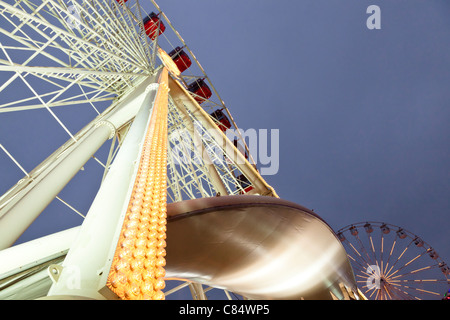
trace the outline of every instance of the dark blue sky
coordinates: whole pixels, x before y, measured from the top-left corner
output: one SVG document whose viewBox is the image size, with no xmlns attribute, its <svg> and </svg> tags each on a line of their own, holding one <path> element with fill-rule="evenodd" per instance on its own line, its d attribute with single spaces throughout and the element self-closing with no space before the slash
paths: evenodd
<svg viewBox="0 0 450 320">
<path fill-rule="evenodd" d="M 170 0 L 158 2 L 199 60 L 241 128 L 280 129 L 280 169 L 276 176 L 264 176 L 281 197 L 313 209 L 336 230 L 352 223 L 369 220 L 385 222 L 400 226 L 419 235 L 435 249 L 448 264 L 450 260 L 450 246 L 447 240 L 450 208 L 450 42 L 450 4 L 447 0 L 436 1 L 400 0 L 394 1 L 336 0 L 192 0 Z M 56 213 L 43 214 L 38 223 L 23 239 L 52 231 L 51 221 L 57 220 L 59 228 L 65 228 L 82 222 L 75 214 L 59 215 L 61 205 L 56 202 L 51 205 Z M 20 160 L 29 171 L 68 138 L 63 135 L 58 139 L 28 148 L 36 163 Z M 366 27 L 367 7 L 374 4 L 381 8 L 381 30 L 370 30 Z M 23 176 L 20 172 L 5 172 L 1 166 L 2 191 Z M 92 117 L 91 110 L 85 109 L 85 117 L 78 116 L 79 110 L 73 109 L 60 117 L 79 120 L 74 129 Z M 0 130 L 1 144 L 14 139 L 26 141 L 34 134 L 13 137 L 4 125 Z M 34 119 L 45 111 L 37 111 L 12 122 L 18 125 Z M 86 185 L 75 192 L 91 198 L 92 190 Z M 75 179 L 81 183 L 93 177 L 80 173 Z M 77 207 L 85 213 L 89 206 L 87 201 Z M 48 129 L 42 124 L 37 124 L 36 132 Z M 5 164 L 9 160 L 1 153 L 0 161 Z M 85 168 L 97 166 L 91 160 Z"/>
<path fill-rule="evenodd" d="M 357 0 L 335 1 L 329 0 L 275 1 L 220 1 L 198 0 L 160 2 L 161 6 L 202 64 L 241 128 L 280 129 L 280 169 L 277 175 L 265 177 L 281 197 L 312 208 L 336 229 L 364 220 L 383 221 L 401 226 L 421 236 L 440 253 L 444 260 L 450 260 L 450 247 L 446 238 L 449 230 L 450 196 L 450 71 L 450 26 L 448 1 L 366 1 Z M 374 4 L 381 8 L 381 30 L 370 30 L 366 27 L 367 7 Z"/>
</svg>

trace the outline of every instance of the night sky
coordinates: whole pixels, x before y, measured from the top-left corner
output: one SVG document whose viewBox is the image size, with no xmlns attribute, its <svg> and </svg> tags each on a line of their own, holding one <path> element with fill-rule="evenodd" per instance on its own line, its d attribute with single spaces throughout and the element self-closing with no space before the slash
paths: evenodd
<svg viewBox="0 0 450 320">
<path fill-rule="evenodd" d="M 169 1 L 160 4 L 206 70 L 239 126 L 245 129 L 280 129 L 280 168 L 277 174 L 265 177 L 281 197 L 313 209 L 336 230 L 353 223 L 369 220 L 385 222 L 400 226 L 418 235 L 435 248 L 444 260 L 450 259 L 450 247 L 446 238 L 449 227 L 450 199 L 450 94 L 449 49 L 450 23 L 448 19 L 450 4 L 445 1 L 255 1 Z M 381 29 L 369 30 L 366 25 L 368 6 L 374 4 L 381 8 Z"/>
<path fill-rule="evenodd" d="M 447 239 L 450 208 L 450 41 L 449 1 L 315 0 L 245 0 L 168 0 L 158 2 L 203 66 L 239 126 L 244 129 L 279 129 L 279 170 L 276 175 L 263 176 L 280 197 L 313 209 L 336 230 L 353 223 L 364 221 L 381 221 L 400 226 L 420 236 L 435 249 L 446 263 L 450 262 L 450 245 Z M 31 170 L 68 138 L 56 124 L 51 129 L 42 119 L 51 120 L 44 109 L 19 115 L 0 114 L 0 142 L 15 154 L 26 170 Z M 23 237 L 22 241 L 80 224 L 82 219 L 55 201 Z M 75 191 L 64 190 L 61 196 L 69 202 L 79 197 L 87 200 L 75 205 L 81 212 L 87 212 L 96 187 L 88 182 L 103 173 L 89 173 L 90 168 L 100 169 L 91 159 L 75 179 Z M 0 150 L 0 194 L 24 176 Z M 72 110 L 57 110 L 75 132 L 93 116 L 92 109 Z M 365 24 L 369 16 L 365 11 L 369 5 L 378 5 L 381 10 L 381 29 L 369 30 Z M 49 134 L 36 138 L 37 133 L 49 133 L 52 129 L 61 133 L 59 138 Z M 99 154 L 105 155 L 108 150 L 106 145 Z"/>
</svg>

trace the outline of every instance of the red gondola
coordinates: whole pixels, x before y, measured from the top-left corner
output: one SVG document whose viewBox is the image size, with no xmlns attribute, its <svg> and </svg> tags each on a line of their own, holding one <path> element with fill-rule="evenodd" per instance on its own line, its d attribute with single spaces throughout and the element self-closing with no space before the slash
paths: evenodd
<svg viewBox="0 0 450 320">
<path fill-rule="evenodd" d="M 231 123 L 224 113 L 223 113 L 222 109 L 219 109 L 210 114 L 212 117 L 219 122 L 218 125 L 220 129 L 224 132 L 231 128 Z"/>
<path fill-rule="evenodd" d="M 239 183 L 243 190 L 239 193 L 242 194 L 250 192 L 254 188 L 246 177 L 243 174 L 239 176 L 238 175 L 237 179 Z"/>
<path fill-rule="evenodd" d="M 184 51 L 181 47 L 176 47 L 175 49 L 171 51 L 168 55 L 172 58 L 175 63 L 180 71 L 181 73 L 190 67 L 192 63 L 189 57 Z"/>
<path fill-rule="evenodd" d="M 208 99 L 212 96 L 212 92 L 208 86 L 204 81 L 204 79 L 199 79 L 188 85 L 188 89 L 187 90 L 197 95 L 193 98 L 200 104 L 202 103 L 207 99 Z"/>
<path fill-rule="evenodd" d="M 153 40 L 159 35 L 163 33 L 164 32 L 166 28 L 164 24 L 161 20 L 158 15 L 153 12 L 152 11 L 143 21 L 145 33 Z M 159 28 L 159 34 L 158 31 L 158 26 Z"/>
</svg>

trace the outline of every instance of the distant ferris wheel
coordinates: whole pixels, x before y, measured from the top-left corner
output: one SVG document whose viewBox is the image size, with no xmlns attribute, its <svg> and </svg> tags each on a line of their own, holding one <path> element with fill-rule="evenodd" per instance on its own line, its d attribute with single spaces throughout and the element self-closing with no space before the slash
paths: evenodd
<svg viewBox="0 0 450 320">
<path fill-rule="evenodd" d="M 450 287 L 450 269 L 433 248 L 418 236 L 398 226 L 381 222 L 361 222 L 349 225 L 337 231 L 337 235 L 346 249 L 351 262 L 359 289 L 371 300 L 431 300 L 442 299 Z"/>
</svg>

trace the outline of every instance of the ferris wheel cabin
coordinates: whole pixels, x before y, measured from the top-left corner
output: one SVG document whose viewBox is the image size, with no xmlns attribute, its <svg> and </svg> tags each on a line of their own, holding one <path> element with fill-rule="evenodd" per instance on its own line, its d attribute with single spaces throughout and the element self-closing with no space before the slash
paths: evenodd
<svg viewBox="0 0 450 320">
<path fill-rule="evenodd" d="M 218 123 L 219 128 L 224 132 L 231 128 L 231 123 L 224 113 L 223 113 L 222 109 L 218 109 L 210 114 L 212 118 L 214 118 Z"/>
<path fill-rule="evenodd" d="M 187 55 L 181 47 L 177 47 L 168 54 L 172 59 L 177 66 L 180 72 L 182 72 L 186 70 L 191 66 L 192 62 L 188 55 Z"/>
<path fill-rule="evenodd" d="M 188 85 L 188 91 L 189 91 L 195 94 L 194 99 L 200 104 L 211 97 L 212 93 L 210 89 L 203 79 L 200 79 L 195 81 Z"/>
<path fill-rule="evenodd" d="M 247 193 L 253 189 L 254 189 L 250 182 L 245 175 L 241 175 L 237 177 L 237 179 L 239 183 L 243 190 L 243 191 L 240 192 L 240 194 L 244 194 Z"/>
<path fill-rule="evenodd" d="M 152 12 L 143 20 L 144 28 L 144 29 L 147 35 L 153 40 L 159 35 L 160 35 L 164 32 L 166 28 L 164 24 L 161 20 L 158 15 L 153 12 Z"/>
</svg>

